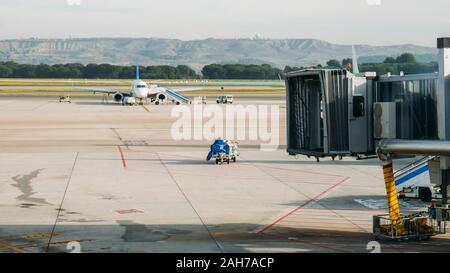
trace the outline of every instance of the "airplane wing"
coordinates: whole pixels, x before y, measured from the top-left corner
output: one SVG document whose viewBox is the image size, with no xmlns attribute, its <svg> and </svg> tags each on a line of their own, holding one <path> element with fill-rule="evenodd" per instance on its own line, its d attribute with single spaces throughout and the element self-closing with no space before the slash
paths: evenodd
<svg viewBox="0 0 450 273">
<path fill-rule="evenodd" d="M 97 93 L 101 93 L 110 95 L 114 94 L 119 93 L 125 96 L 131 96 L 131 93 L 126 91 L 113 90 L 109 89 L 95 88 L 82 88 L 80 87 L 75 89 L 82 90 L 92 92 L 95 94 Z"/>
<path fill-rule="evenodd" d="M 197 91 L 202 90 L 208 88 L 206 87 L 175 87 L 171 89 L 172 91 L 177 92 L 184 92 Z"/>
</svg>

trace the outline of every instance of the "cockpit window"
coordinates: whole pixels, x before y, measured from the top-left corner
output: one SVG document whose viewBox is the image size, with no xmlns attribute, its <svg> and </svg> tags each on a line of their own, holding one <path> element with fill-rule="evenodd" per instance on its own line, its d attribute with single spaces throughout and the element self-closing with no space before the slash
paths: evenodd
<svg viewBox="0 0 450 273">
<path fill-rule="evenodd" d="M 136 88 L 146 88 L 146 85 L 137 85 Z"/>
</svg>

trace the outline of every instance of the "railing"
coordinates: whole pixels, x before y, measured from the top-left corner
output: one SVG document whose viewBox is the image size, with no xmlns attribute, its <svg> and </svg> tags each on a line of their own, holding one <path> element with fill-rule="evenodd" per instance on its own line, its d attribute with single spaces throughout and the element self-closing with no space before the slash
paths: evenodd
<svg viewBox="0 0 450 273">
<path fill-rule="evenodd" d="M 427 156 L 425 157 L 424 157 L 396 171 L 394 174 L 395 177 L 398 177 L 412 170 L 420 167 L 424 164 L 436 158 L 435 156 Z"/>
<path fill-rule="evenodd" d="M 190 102 L 191 101 L 187 98 L 169 89 L 166 89 L 166 93 L 170 96 L 174 98 L 176 100 L 180 102 L 189 104 Z"/>
</svg>

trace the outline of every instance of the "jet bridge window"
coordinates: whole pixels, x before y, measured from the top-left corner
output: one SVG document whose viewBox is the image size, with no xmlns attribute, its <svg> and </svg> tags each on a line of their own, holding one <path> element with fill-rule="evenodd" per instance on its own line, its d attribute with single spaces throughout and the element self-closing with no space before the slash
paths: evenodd
<svg viewBox="0 0 450 273">
<path fill-rule="evenodd" d="M 430 76 L 426 74 L 422 75 L 414 75 L 401 77 L 400 79 L 395 79 L 380 81 L 378 85 L 379 102 L 396 102 L 396 111 L 395 115 L 397 127 L 396 130 L 396 137 L 399 139 L 427 139 L 429 140 L 438 139 L 438 128 L 437 124 L 438 120 L 437 112 L 437 77 L 433 74 Z"/>
<path fill-rule="evenodd" d="M 353 96 L 353 116 L 357 118 L 359 117 L 363 117 L 365 114 L 365 101 L 364 96 Z"/>
</svg>

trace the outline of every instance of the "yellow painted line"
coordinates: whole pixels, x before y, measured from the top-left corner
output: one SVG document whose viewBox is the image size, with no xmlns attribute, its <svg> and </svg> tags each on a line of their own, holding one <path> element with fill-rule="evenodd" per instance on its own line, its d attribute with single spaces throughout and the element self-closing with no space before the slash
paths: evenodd
<svg viewBox="0 0 450 273">
<path fill-rule="evenodd" d="M 19 236 L 11 237 L 6 237 L 0 238 L 0 240 L 7 241 L 22 239 L 37 239 L 48 238 L 52 237 L 52 234 L 50 233 L 44 233 L 40 234 L 35 234 Z M 53 236 L 55 237 L 65 235 L 62 233 L 54 233 Z"/>
<path fill-rule="evenodd" d="M 23 236 L 22 238 L 27 239 L 39 239 L 48 238 L 52 237 L 52 234 L 51 233 L 47 233 L 45 234 L 36 234 L 27 236 Z M 62 233 L 55 233 L 54 232 L 53 237 L 65 235 Z"/>
<path fill-rule="evenodd" d="M 148 109 L 149 108 L 144 105 L 141 105 L 144 109 L 146 112 L 150 112 L 150 110 Z"/>
<path fill-rule="evenodd" d="M 18 253 L 25 253 L 27 252 L 23 249 L 19 247 L 15 246 L 2 242 L 0 242 L 0 248 L 2 248 L 6 249 L 11 250 Z"/>
<path fill-rule="evenodd" d="M 81 241 L 75 240 L 62 240 L 64 241 L 59 241 L 51 242 L 50 245 L 67 245 L 67 244 L 72 242 L 76 242 L 80 243 L 84 241 L 82 239 Z M 42 247 L 46 247 L 48 245 L 47 243 L 43 244 L 35 243 L 32 243 L 28 244 L 20 245 L 21 248 L 27 248 Z"/>
</svg>

